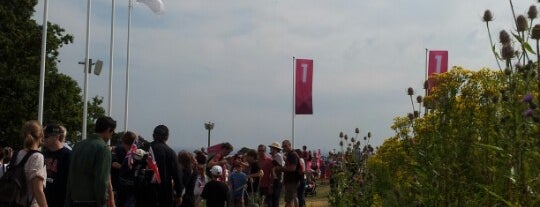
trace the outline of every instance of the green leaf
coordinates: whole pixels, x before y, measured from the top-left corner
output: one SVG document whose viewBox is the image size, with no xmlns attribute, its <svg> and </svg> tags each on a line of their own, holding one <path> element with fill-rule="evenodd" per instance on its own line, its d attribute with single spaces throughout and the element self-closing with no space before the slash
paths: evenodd
<svg viewBox="0 0 540 207">
<path fill-rule="evenodd" d="M 528 42 L 525 42 L 522 44 L 523 46 L 529 53 L 536 54 Z"/>
<path fill-rule="evenodd" d="M 486 149 L 488 149 L 498 151 L 502 151 L 504 150 L 500 147 L 492 145 L 477 143 L 476 144 L 477 146 L 482 147 Z"/>
<path fill-rule="evenodd" d="M 484 186 L 478 185 L 477 183 L 477 186 L 485 191 L 492 196 L 499 200 L 503 202 L 508 206 L 513 207 L 517 207 L 517 206 L 511 203 L 511 202 L 504 199 L 503 198 L 503 197 L 491 191 Z"/>
</svg>

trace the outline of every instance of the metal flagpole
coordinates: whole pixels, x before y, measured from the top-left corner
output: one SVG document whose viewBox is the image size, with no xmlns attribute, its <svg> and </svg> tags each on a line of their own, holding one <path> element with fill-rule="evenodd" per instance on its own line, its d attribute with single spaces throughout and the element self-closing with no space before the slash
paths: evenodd
<svg viewBox="0 0 540 207">
<path fill-rule="evenodd" d="M 293 89 L 292 106 L 292 147 L 294 150 L 295 136 L 295 107 L 296 109 L 295 102 L 295 81 L 296 83 L 295 74 L 295 57 L 293 56 L 293 74 L 293 78 L 292 85 L 293 83 L 292 91 Z"/>
<path fill-rule="evenodd" d="M 112 0 L 111 13 L 111 28 L 110 47 L 110 57 L 109 76 L 109 93 L 108 104 L 108 108 L 107 113 L 108 111 L 108 116 L 111 116 L 112 108 L 112 86 L 113 76 L 113 72 L 114 54 L 113 56 L 114 48 L 114 27 L 115 7 L 115 0 Z"/>
<path fill-rule="evenodd" d="M 129 0 L 128 13 L 128 24 L 127 43 L 127 54 L 126 73 L 126 78 L 125 107 L 125 112 L 124 121 L 125 119 L 124 126 L 124 131 L 127 131 L 128 127 L 128 105 L 129 85 L 129 70 L 130 50 L 130 36 L 131 18 L 131 14 L 133 5 L 133 1 Z"/>
<path fill-rule="evenodd" d="M 45 74 L 46 52 L 47 35 L 47 31 L 48 25 L 47 26 L 48 16 L 48 0 L 45 0 L 44 3 L 43 23 L 42 28 L 42 38 L 41 53 L 40 74 L 40 82 L 39 97 L 38 116 L 38 120 L 40 124 L 43 124 L 43 116 L 44 94 Z"/>
<path fill-rule="evenodd" d="M 87 17 L 86 40 L 85 57 L 84 78 L 83 101 L 83 105 L 82 136 L 82 140 L 86 139 L 87 135 L 87 109 L 88 105 L 87 104 L 88 94 L 87 89 L 88 91 L 88 76 L 90 65 L 89 58 L 90 30 L 90 18 L 91 4 L 91 0 L 87 0 Z"/>
<path fill-rule="evenodd" d="M 425 79 L 424 84 L 428 85 L 427 86 L 425 90 L 425 96 L 424 96 L 425 98 L 428 94 L 429 87 L 428 76 L 428 48 L 426 48 L 425 51 L 426 51 L 425 54 Z M 423 107 L 425 108 L 425 114 L 429 113 L 428 112 L 428 108 L 427 107 Z M 421 112 L 422 111 L 418 112 L 421 113 Z"/>
</svg>

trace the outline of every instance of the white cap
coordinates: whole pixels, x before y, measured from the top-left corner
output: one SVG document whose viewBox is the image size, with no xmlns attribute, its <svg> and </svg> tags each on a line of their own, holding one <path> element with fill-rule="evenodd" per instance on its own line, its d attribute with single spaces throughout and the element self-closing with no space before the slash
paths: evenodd
<svg viewBox="0 0 540 207">
<path fill-rule="evenodd" d="M 214 165 L 211 169 L 210 171 L 212 175 L 222 175 L 222 167 L 218 165 Z"/>
</svg>

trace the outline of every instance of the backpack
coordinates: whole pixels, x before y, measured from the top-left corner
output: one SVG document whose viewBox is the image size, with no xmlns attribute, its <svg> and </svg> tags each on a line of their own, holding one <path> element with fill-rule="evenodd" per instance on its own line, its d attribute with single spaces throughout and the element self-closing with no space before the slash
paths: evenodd
<svg viewBox="0 0 540 207">
<path fill-rule="evenodd" d="M 27 195 L 27 182 L 24 167 L 29 157 L 39 151 L 31 150 L 25 155 L 19 164 L 15 165 L 16 159 L 18 152 L 16 154 L 13 158 L 7 170 L 4 175 L 0 179 L 0 207 L 7 207 L 30 206 L 32 199 L 24 201 L 23 197 Z"/>
</svg>

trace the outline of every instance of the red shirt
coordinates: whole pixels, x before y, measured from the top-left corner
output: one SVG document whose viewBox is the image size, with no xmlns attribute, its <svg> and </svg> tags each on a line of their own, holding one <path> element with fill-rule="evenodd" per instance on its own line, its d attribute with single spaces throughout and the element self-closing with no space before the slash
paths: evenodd
<svg viewBox="0 0 540 207">
<path fill-rule="evenodd" d="M 272 163 L 272 158 L 265 154 L 264 158 L 260 159 L 259 161 L 259 165 L 261 169 L 262 169 L 264 174 L 260 181 L 260 187 L 262 188 L 269 187 L 273 180 L 271 171 L 273 166 Z"/>
</svg>

